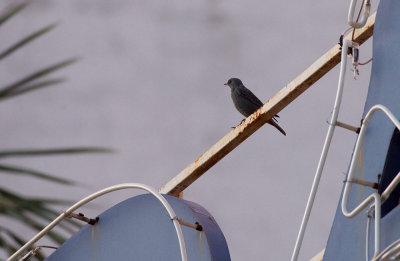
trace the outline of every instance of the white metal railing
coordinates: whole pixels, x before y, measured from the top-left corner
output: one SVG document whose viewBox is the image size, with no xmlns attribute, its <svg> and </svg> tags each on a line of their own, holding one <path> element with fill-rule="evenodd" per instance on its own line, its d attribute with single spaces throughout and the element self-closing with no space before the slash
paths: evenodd
<svg viewBox="0 0 400 261">
<path fill-rule="evenodd" d="M 316 194 L 331 142 L 335 128 L 335 126 L 344 125 L 337 121 L 337 120 L 340 107 L 343 89 L 345 72 L 347 63 L 346 56 L 347 56 L 348 48 L 351 47 L 353 52 L 357 51 L 353 57 L 354 75 L 358 74 L 357 65 L 358 67 L 358 44 L 348 40 L 343 43 L 341 57 L 341 63 L 339 80 L 335 103 L 329 127 L 324 144 L 317 168 L 314 178 L 310 194 L 307 203 L 294 249 L 292 254 L 291 261 L 297 261 L 299 253 L 302 243 Z M 364 10 L 361 20 L 357 17 L 355 21 L 353 19 L 357 0 L 351 0 L 348 15 L 348 24 L 354 28 L 360 28 L 364 26 L 368 20 L 371 8 L 371 0 L 364 0 L 363 4 L 360 8 Z"/>
<path fill-rule="evenodd" d="M 400 250 L 400 239 L 395 241 L 382 251 L 376 256 L 371 260 L 374 261 L 379 261 L 377 260 L 388 261 L 399 260 Z"/>
<path fill-rule="evenodd" d="M 362 145 L 366 130 L 370 122 L 372 116 L 376 111 L 380 110 L 384 112 L 388 118 L 392 121 L 396 128 L 400 130 L 400 123 L 398 120 L 388 108 L 382 105 L 375 105 L 370 109 L 365 118 L 361 127 L 360 133 L 358 137 L 353 155 L 351 161 L 348 177 L 346 182 L 341 205 L 343 214 L 347 217 L 350 218 L 354 217 L 373 202 L 370 207 L 374 209 L 375 215 L 375 225 L 374 254 L 374 258 L 378 256 L 380 247 L 380 226 L 381 208 L 381 204 L 389 197 L 391 193 L 400 181 L 400 171 L 381 195 L 375 192 L 368 196 L 367 198 L 351 211 L 348 210 L 348 200 L 350 191 L 353 181 L 354 174 L 356 165 L 356 161 L 359 157 Z"/>
<path fill-rule="evenodd" d="M 364 0 L 364 6 L 360 8 L 364 8 L 364 12 L 360 21 L 358 22 L 353 20 L 356 4 L 357 0 L 351 0 L 351 2 L 348 14 L 348 24 L 354 28 L 359 28 L 363 27 L 366 23 L 370 13 L 371 5 L 371 1 L 369 0 Z"/>
<path fill-rule="evenodd" d="M 178 238 L 182 260 L 183 261 L 187 261 L 187 255 L 186 248 L 183 235 L 182 230 L 180 226 L 178 218 L 170 205 L 166 199 L 152 187 L 143 184 L 137 183 L 125 183 L 106 188 L 96 192 L 79 201 L 61 214 L 41 231 L 17 251 L 13 255 L 6 260 L 8 261 L 12 261 L 14 260 L 41 238 L 44 236 L 65 218 L 69 217 L 75 210 L 89 202 L 103 195 L 114 191 L 131 188 L 139 189 L 144 190 L 148 192 L 158 199 L 163 205 L 166 209 L 174 225 Z"/>
<path fill-rule="evenodd" d="M 304 236 L 305 232 L 311 212 L 312 208 L 319 184 L 322 173 L 328 153 L 331 142 L 337 122 L 339 112 L 342 98 L 343 89 L 347 63 L 347 52 L 349 47 L 353 47 L 357 48 L 358 44 L 348 40 L 345 40 L 343 44 L 341 55 L 341 60 L 340 73 L 334 106 L 328 130 L 323 147 L 322 151 L 316 171 L 313 182 L 311 190 L 303 217 L 293 253 L 291 259 L 293 261 L 297 260 Z"/>
</svg>

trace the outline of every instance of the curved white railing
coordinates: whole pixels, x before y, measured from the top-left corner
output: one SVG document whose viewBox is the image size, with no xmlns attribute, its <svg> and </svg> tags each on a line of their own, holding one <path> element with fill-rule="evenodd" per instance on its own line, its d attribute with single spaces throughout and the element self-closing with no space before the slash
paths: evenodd
<svg viewBox="0 0 400 261">
<path fill-rule="evenodd" d="M 384 192 L 380 195 L 376 192 L 373 193 L 351 211 L 348 210 L 348 200 L 351 187 L 353 182 L 353 178 L 355 170 L 356 165 L 356 161 L 359 157 L 362 145 L 366 130 L 374 113 L 379 110 L 383 111 L 386 115 L 393 123 L 396 127 L 396 128 L 400 130 L 400 123 L 398 120 L 388 108 L 382 105 L 375 105 L 370 109 L 365 118 L 361 127 L 360 133 L 358 137 L 353 155 L 351 161 L 348 177 L 346 182 L 341 205 L 343 214 L 347 217 L 351 218 L 360 213 L 364 209 L 372 202 L 375 202 L 370 206 L 374 208 L 375 216 L 375 241 L 374 258 L 379 254 L 380 244 L 380 226 L 381 208 L 381 204 L 389 197 L 391 193 L 400 181 L 400 173 L 394 178 Z"/>
<path fill-rule="evenodd" d="M 103 195 L 114 191 L 131 188 L 140 189 L 144 190 L 148 192 L 157 198 L 163 205 L 166 209 L 175 227 L 178 238 L 182 260 L 183 261 L 187 261 L 187 255 L 186 248 L 182 231 L 177 217 L 174 211 L 170 205 L 164 197 L 153 188 L 149 186 L 143 184 L 137 183 L 125 183 L 106 188 L 92 194 L 76 203 L 60 215 L 29 241 L 22 247 L 11 256 L 7 261 L 12 261 L 14 260 L 41 238 L 44 236 L 53 228 L 65 218 L 70 216 L 75 210 L 89 202 Z"/>
</svg>

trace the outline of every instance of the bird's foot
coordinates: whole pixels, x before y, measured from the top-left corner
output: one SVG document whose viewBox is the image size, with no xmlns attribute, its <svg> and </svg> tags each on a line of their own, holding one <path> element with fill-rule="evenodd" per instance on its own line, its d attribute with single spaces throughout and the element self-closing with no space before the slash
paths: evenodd
<svg viewBox="0 0 400 261">
<path fill-rule="evenodd" d="M 234 129 L 242 124 L 246 119 L 243 119 L 237 126 L 233 127 L 230 128 Z"/>
</svg>

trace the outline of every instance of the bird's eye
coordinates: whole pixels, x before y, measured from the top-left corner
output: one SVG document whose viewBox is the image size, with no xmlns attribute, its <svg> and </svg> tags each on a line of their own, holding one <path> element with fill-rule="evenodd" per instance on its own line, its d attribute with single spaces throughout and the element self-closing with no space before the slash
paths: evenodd
<svg viewBox="0 0 400 261">
<path fill-rule="evenodd" d="M 230 80 L 229 79 L 228 84 L 231 84 L 233 82 Z"/>
</svg>

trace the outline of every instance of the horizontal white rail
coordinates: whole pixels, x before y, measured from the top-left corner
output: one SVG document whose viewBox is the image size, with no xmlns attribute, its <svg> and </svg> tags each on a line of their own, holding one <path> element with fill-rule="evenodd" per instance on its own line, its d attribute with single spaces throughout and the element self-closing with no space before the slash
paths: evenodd
<svg viewBox="0 0 400 261">
<path fill-rule="evenodd" d="M 382 194 L 381 196 L 376 192 L 373 193 L 351 211 L 348 210 L 348 203 L 349 193 L 353 182 L 355 169 L 356 165 L 356 161 L 359 157 L 362 145 L 366 130 L 374 113 L 379 110 L 383 111 L 386 115 L 393 123 L 396 127 L 396 128 L 400 130 L 400 123 L 398 120 L 388 108 L 382 105 L 375 105 L 370 109 L 365 118 L 361 127 L 360 133 L 356 143 L 355 151 L 352 158 L 349 171 L 348 177 L 346 182 L 343 196 L 341 205 L 343 214 L 347 217 L 351 218 L 358 214 L 372 202 L 374 202 L 373 204 L 375 212 L 375 241 L 374 258 L 379 254 L 380 244 L 380 227 L 381 209 L 381 205 L 390 195 L 400 180 L 400 171 L 396 176 Z"/>
<path fill-rule="evenodd" d="M 14 260 L 41 238 L 44 236 L 65 218 L 70 216 L 71 213 L 80 207 L 97 198 L 101 196 L 109 193 L 115 191 L 125 189 L 132 188 L 144 190 L 148 192 L 157 198 L 163 205 L 166 209 L 175 227 L 179 242 L 182 261 L 187 261 L 187 253 L 182 231 L 176 215 L 174 211 L 166 199 L 152 187 L 143 184 L 137 183 L 125 183 L 106 188 L 92 194 L 83 199 L 76 203 L 60 215 L 28 242 L 11 256 L 7 261 L 12 261 Z"/>
</svg>

